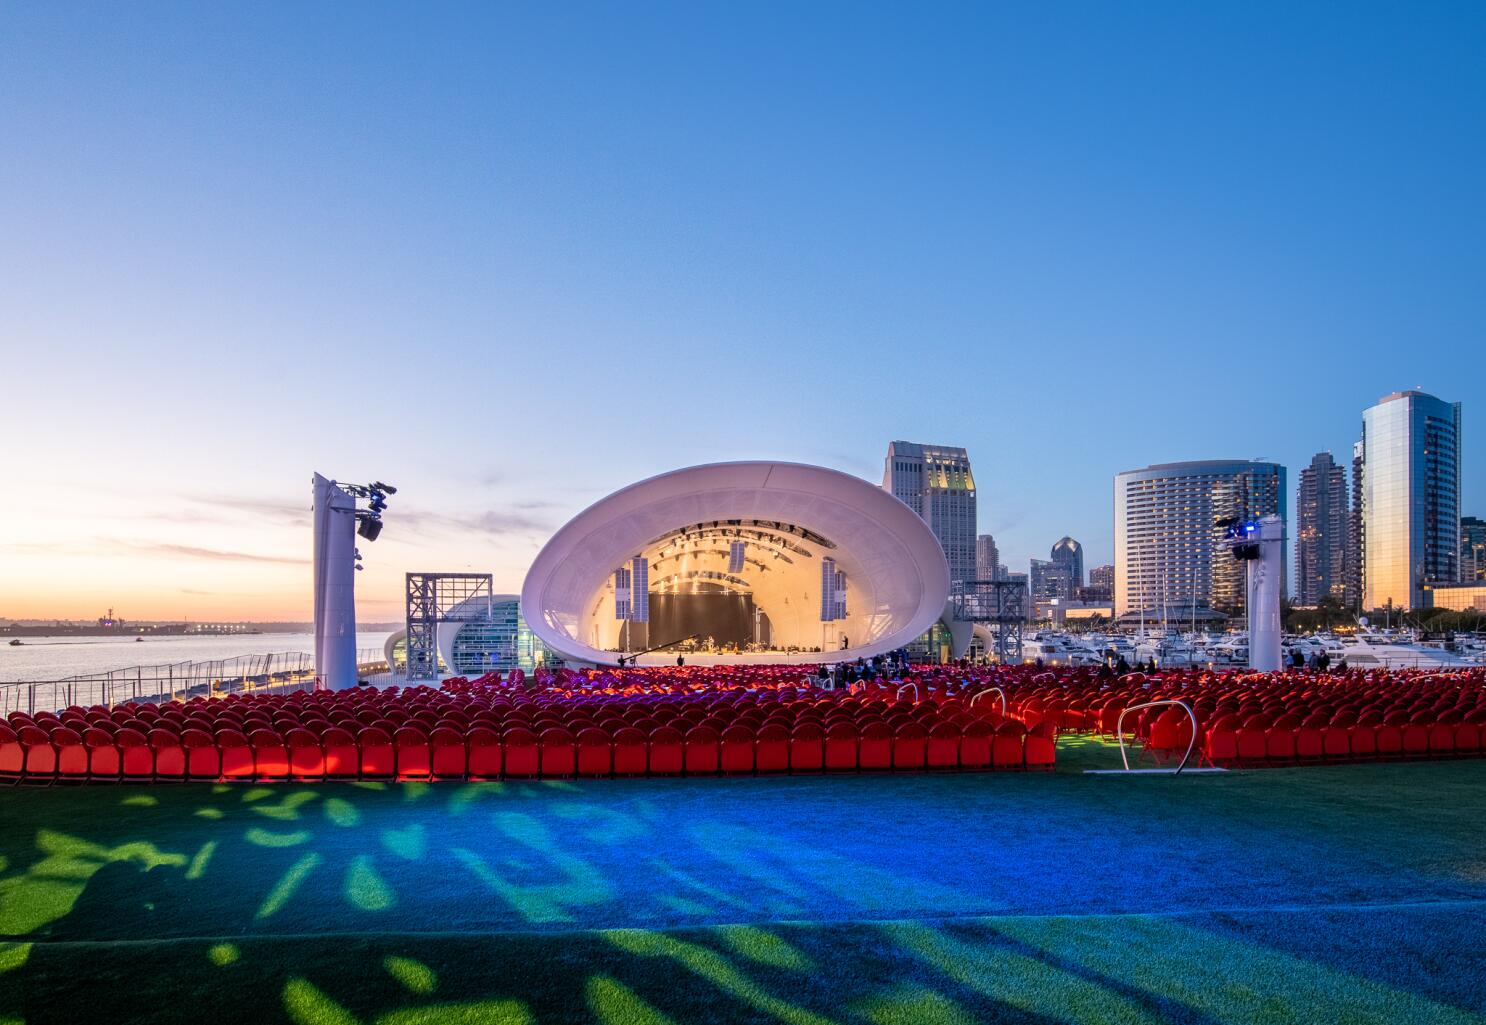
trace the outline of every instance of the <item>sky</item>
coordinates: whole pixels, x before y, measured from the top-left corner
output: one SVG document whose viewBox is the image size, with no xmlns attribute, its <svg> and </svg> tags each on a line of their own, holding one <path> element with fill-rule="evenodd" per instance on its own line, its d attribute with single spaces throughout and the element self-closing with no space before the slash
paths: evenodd
<svg viewBox="0 0 1486 1025">
<path fill-rule="evenodd" d="M 1112 559 L 1112 475 L 1175 459 L 1268 457 L 1298 472 L 1317 450 L 1348 455 L 1365 405 L 1412 386 L 1464 404 L 1464 512 L 1486 511 L 1486 251 L 1486 6 L 1478 3 L 516 4 L 92 4 L 11 1 L 0 11 L 0 617 L 95 617 L 111 606 L 129 619 L 309 619 L 310 473 L 399 486 L 357 589 L 362 619 L 399 620 L 405 571 L 492 571 L 498 590 L 515 592 L 540 545 L 573 514 L 622 485 L 684 465 L 748 457 L 820 463 L 878 481 L 892 439 L 966 446 L 979 482 L 979 524 L 1017 569 L 1068 533 L 1084 543 L 1088 567 Z"/>
</svg>

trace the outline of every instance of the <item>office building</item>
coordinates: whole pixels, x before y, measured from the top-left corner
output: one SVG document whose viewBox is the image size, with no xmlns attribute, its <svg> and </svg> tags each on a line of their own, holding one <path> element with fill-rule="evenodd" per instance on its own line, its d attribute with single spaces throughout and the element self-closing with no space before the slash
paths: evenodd
<svg viewBox="0 0 1486 1025">
<path fill-rule="evenodd" d="M 939 540 L 950 568 L 951 581 L 975 580 L 977 515 L 976 490 L 967 451 L 962 448 L 893 441 L 889 446 L 885 460 L 883 487 L 910 507 L 926 522 Z"/>
<path fill-rule="evenodd" d="M 1067 536 L 1065 536 L 1053 545 L 1050 557 L 1053 562 L 1065 567 L 1073 589 L 1084 584 L 1083 560 L 1083 550 L 1079 542 Z"/>
<path fill-rule="evenodd" d="M 1460 581 L 1460 481 L 1461 407 L 1419 391 L 1399 391 L 1386 396 L 1363 413 L 1362 516 L 1363 609 L 1424 607 L 1424 588 Z"/>
<path fill-rule="evenodd" d="M 1463 516 L 1460 521 L 1461 541 L 1460 572 L 1460 583 L 1486 582 L 1486 521 L 1477 517 Z"/>
<path fill-rule="evenodd" d="M 1314 456 L 1310 464 L 1301 470 L 1299 477 L 1295 535 L 1296 599 L 1301 606 L 1315 606 L 1327 597 L 1345 606 L 1352 605 L 1350 559 L 1352 526 L 1345 469 L 1324 451 Z"/>
<path fill-rule="evenodd" d="M 998 579 L 998 573 L 1000 569 L 999 551 L 993 536 L 989 534 L 978 535 L 976 543 L 976 560 L 975 579 L 988 581 Z"/>
<path fill-rule="evenodd" d="M 1114 478 L 1115 604 L 1118 615 L 1146 610 L 1158 616 L 1166 609 L 1176 618 L 1194 617 L 1203 606 L 1233 615 L 1242 613 L 1245 602 L 1245 566 L 1231 557 L 1221 519 L 1251 521 L 1273 514 L 1285 519 L 1286 471 L 1281 465 L 1261 461 L 1221 460 L 1160 464 L 1119 474 Z"/>
<path fill-rule="evenodd" d="M 1073 584 L 1068 564 L 1045 560 L 1032 559 L 1030 563 L 1029 580 L 1029 597 L 1032 602 L 1070 601 L 1073 596 Z"/>
</svg>

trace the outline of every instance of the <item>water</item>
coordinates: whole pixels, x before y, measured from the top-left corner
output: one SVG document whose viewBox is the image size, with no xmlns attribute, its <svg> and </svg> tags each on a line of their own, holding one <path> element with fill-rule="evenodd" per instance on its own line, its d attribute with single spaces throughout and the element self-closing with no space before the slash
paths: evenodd
<svg viewBox="0 0 1486 1025">
<path fill-rule="evenodd" d="M 0 682 L 23 680 L 53 680 L 86 674 L 101 673 L 135 666 L 225 659 L 245 655 L 287 652 L 314 652 L 314 639 L 311 633 L 267 633 L 235 636 L 186 636 L 148 637 L 137 643 L 132 638 L 88 637 L 21 638 L 23 646 L 9 647 L 8 639 L 0 640 Z M 357 634 L 357 648 L 382 650 L 388 631 Z"/>
</svg>

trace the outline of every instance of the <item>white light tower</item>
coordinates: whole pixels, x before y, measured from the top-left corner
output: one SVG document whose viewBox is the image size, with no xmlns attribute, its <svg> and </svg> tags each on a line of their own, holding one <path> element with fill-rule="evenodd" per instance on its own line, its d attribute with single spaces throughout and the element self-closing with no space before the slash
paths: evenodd
<svg viewBox="0 0 1486 1025">
<path fill-rule="evenodd" d="M 356 625 L 354 599 L 356 499 L 332 481 L 317 473 L 313 476 L 313 546 L 315 670 L 321 686 L 334 690 L 353 687 L 357 684 Z"/>
<path fill-rule="evenodd" d="M 1277 516 L 1269 514 L 1250 526 L 1249 539 L 1257 545 L 1257 554 L 1247 562 L 1247 605 L 1249 625 L 1249 667 L 1257 671 L 1271 672 L 1280 670 L 1282 657 L 1281 590 L 1283 566 L 1283 521 Z"/>
</svg>

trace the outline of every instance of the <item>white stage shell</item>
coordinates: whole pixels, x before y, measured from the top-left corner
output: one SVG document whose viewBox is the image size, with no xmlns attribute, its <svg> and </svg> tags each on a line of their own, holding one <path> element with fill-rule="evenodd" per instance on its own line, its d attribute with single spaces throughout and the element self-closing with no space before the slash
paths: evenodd
<svg viewBox="0 0 1486 1025">
<path fill-rule="evenodd" d="M 523 587 L 520 604 L 527 623 L 544 644 L 571 661 L 614 665 L 620 653 L 602 640 L 614 630 L 613 575 L 638 555 L 657 552 L 658 540 L 695 525 L 788 525 L 817 536 L 819 543 L 786 532 L 796 565 L 759 564 L 747 583 L 760 607 L 800 638 L 815 637 L 819 651 L 686 656 L 688 663 L 786 662 L 811 664 L 870 656 L 903 647 L 924 633 L 944 612 L 949 592 L 949 570 L 939 542 L 925 523 L 902 502 L 875 484 L 832 469 L 781 462 L 741 462 L 704 465 L 668 472 L 625 488 L 589 507 L 556 533 L 534 560 Z M 820 624 L 819 559 L 828 553 L 847 577 L 847 619 Z M 640 665 L 675 662 L 673 653 L 640 658 Z M 809 583 L 815 577 L 813 606 Z M 652 570 L 652 589 L 659 574 Z"/>
</svg>

